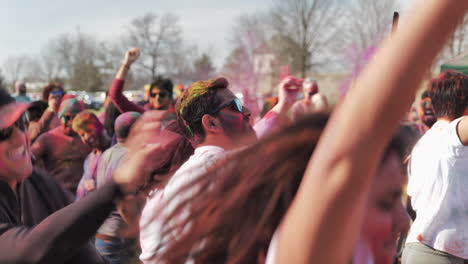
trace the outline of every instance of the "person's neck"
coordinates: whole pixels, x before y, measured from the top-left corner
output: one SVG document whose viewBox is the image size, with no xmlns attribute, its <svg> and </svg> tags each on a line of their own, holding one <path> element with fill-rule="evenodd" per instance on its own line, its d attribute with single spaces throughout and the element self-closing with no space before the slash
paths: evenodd
<svg viewBox="0 0 468 264">
<path fill-rule="evenodd" d="M 229 141 L 222 137 L 215 137 L 207 136 L 203 142 L 203 143 L 197 145 L 196 148 L 202 147 L 205 146 L 216 146 L 222 148 L 226 150 L 231 150 L 236 148 L 236 146 Z"/>
<path fill-rule="evenodd" d="M 439 117 L 438 116 L 437 121 L 444 121 L 451 122 L 457 118 L 454 118 L 449 116 L 445 116 L 443 117 Z"/>
</svg>

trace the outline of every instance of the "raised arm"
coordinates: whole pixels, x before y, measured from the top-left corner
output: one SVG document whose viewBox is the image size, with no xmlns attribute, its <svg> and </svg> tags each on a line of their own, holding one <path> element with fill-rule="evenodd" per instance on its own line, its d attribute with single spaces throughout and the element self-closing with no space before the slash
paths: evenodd
<svg viewBox="0 0 468 264">
<path fill-rule="evenodd" d="M 302 80 L 291 76 L 290 76 L 283 79 L 278 86 L 278 103 L 260 120 L 255 124 L 254 129 L 256 133 L 258 138 L 261 138 L 272 133 L 276 131 L 282 127 L 289 124 L 291 120 L 290 120 L 288 116 L 288 112 L 296 100 L 298 94 L 302 85 Z"/>
<path fill-rule="evenodd" d="M 123 64 L 120 67 L 109 89 L 108 95 L 119 111 L 123 113 L 125 112 L 132 111 L 142 113 L 146 110 L 144 108 L 137 105 L 126 98 L 123 92 L 124 83 L 129 71 L 132 64 L 139 58 L 140 52 L 138 48 L 132 48 L 126 52 Z"/>
<path fill-rule="evenodd" d="M 278 238 L 276 263 L 346 263 L 350 261 L 354 243 L 357 239 L 369 192 L 369 188 L 384 149 L 405 111 L 410 104 L 424 75 L 467 9 L 468 1 L 452 1 L 426 0 L 420 1 L 417 9 L 410 12 L 412 16 L 403 27 L 384 43 L 374 58 L 359 78 L 343 102 L 332 115 L 320 141 L 309 164 L 298 192 L 282 223 Z"/>
<path fill-rule="evenodd" d="M 56 97 L 50 97 L 48 101 L 48 107 L 44 112 L 38 122 L 38 124 L 35 129 L 29 130 L 29 137 L 32 143 L 33 142 L 39 137 L 39 136 L 47 131 L 51 122 L 56 115 L 60 104 L 60 100 Z"/>
</svg>

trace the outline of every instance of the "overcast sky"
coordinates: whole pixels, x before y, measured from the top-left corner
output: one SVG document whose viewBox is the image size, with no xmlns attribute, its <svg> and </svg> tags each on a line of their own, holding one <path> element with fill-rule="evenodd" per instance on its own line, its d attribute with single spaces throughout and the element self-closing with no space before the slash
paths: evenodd
<svg viewBox="0 0 468 264">
<path fill-rule="evenodd" d="M 73 32 L 79 27 L 80 31 L 93 34 L 102 40 L 114 39 L 121 34 L 132 19 L 148 12 L 160 13 L 171 12 L 179 16 L 185 40 L 197 44 L 201 51 L 209 50 L 214 55 L 217 66 L 221 65 L 230 48 L 228 41 L 230 30 L 236 18 L 242 14 L 269 10 L 272 0 L 133 0 L 19 0 L 0 0 L 0 69 L 8 56 L 29 55 L 34 55 L 38 54 L 47 41 L 64 32 Z M 414 0 L 399 0 L 406 5 Z"/>
</svg>

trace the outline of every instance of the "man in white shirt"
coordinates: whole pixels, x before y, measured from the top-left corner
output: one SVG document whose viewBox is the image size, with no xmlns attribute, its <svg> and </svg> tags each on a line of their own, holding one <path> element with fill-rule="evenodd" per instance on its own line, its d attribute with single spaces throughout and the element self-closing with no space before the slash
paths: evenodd
<svg viewBox="0 0 468 264">
<path fill-rule="evenodd" d="M 161 242 L 161 217 L 157 215 L 163 205 L 162 215 L 168 215 L 183 200 L 191 196 L 192 192 L 190 188 L 181 195 L 174 197 L 180 189 L 204 173 L 215 163 L 225 157 L 226 152 L 237 149 L 257 141 L 257 136 L 261 137 L 273 131 L 274 127 L 281 124 L 286 113 L 292 105 L 298 91 L 289 92 L 284 88 L 287 83 L 297 81 L 293 76 L 284 80 L 279 86 L 279 103 L 270 111 L 268 120 L 259 123 L 254 130 L 250 124 L 250 111 L 245 108 L 237 97 L 227 88 L 229 82 L 224 78 L 219 78 L 206 81 L 199 81 L 191 85 L 179 98 L 176 106 L 177 120 L 185 135 L 195 148 L 194 154 L 177 170 L 163 190 L 153 191 L 143 210 L 140 225 L 140 242 L 142 249 L 141 260 L 145 263 L 156 263 L 158 254 L 164 249 L 157 248 Z"/>
<path fill-rule="evenodd" d="M 416 213 L 416 217 L 407 238 L 402 263 L 468 263 L 468 196 L 466 191 L 468 187 L 468 178 L 466 174 L 468 170 L 468 118 L 464 117 L 468 112 L 468 76 L 455 71 L 450 70 L 440 74 L 438 78 L 434 79 L 428 89 L 432 102 L 437 121 L 418 142 L 413 150 L 409 167 L 409 178 L 407 192 L 411 199 L 411 204 Z"/>
</svg>

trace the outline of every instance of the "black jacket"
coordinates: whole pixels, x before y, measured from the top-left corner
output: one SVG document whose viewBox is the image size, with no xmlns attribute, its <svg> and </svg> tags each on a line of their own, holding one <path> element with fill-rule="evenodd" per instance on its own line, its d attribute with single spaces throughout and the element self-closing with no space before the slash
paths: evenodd
<svg viewBox="0 0 468 264">
<path fill-rule="evenodd" d="M 119 187 L 112 181 L 106 184 L 80 201 L 72 204 L 72 195 L 62 189 L 58 182 L 45 174 L 35 171 L 26 180 L 19 184 L 16 194 L 6 182 L 0 180 L 0 264 L 13 263 L 64 263 L 68 264 L 77 263 L 106 263 L 89 241 L 115 205 L 113 200 L 120 195 Z"/>
</svg>

